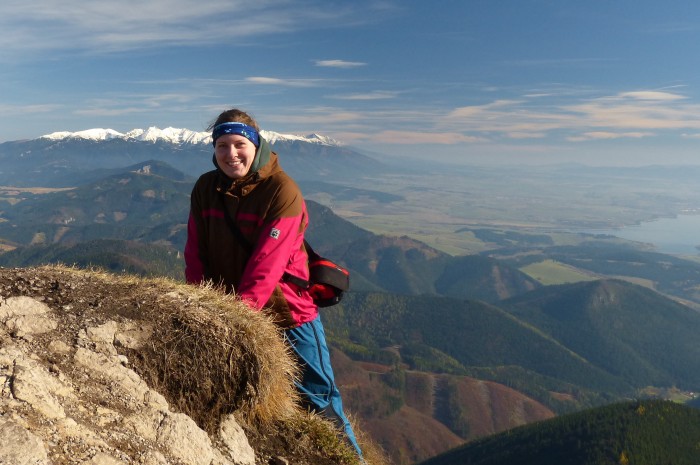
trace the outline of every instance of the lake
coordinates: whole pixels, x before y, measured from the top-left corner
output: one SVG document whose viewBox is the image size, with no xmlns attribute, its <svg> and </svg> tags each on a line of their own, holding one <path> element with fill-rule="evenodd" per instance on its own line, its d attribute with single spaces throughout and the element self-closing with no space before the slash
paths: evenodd
<svg viewBox="0 0 700 465">
<path fill-rule="evenodd" d="M 587 232 L 598 234 L 610 234 L 624 239 L 654 244 L 657 250 L 663 253 L 687 255 L 699 255 L 700 251 L 696 248 L 700 243 L 700 215 L 680 215 L 674 218 L 664 218 L 634 226 L 629 226 L 617 229 L 593 230 Z"/>
</svg>

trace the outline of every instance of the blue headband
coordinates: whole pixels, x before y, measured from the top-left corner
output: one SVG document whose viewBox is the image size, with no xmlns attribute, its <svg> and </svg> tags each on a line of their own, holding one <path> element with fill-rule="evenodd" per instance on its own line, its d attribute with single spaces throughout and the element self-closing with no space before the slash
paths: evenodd
<svg viewBox="0 0 700 465">
<path fill-rule="evenodd" d="M 221 136 L 227 134 L 237 134 L 245 137 L 253 143 L 258 148 L 260 144 L 260 140 L 258 132 L 255 128 L 240 122 L 225 122 L 214 127 L 212 133 L 212 143 L 215 144 L 217 139 Z"/>
</svg>

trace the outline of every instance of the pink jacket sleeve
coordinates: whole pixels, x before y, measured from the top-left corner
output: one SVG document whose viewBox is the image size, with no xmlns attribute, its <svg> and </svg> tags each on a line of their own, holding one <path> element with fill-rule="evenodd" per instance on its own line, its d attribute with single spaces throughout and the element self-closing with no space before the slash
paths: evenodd
<svg viewBox="0 0 700 465">
<path fill-rule="evenodd" d="M 266 304 L 280 280 L 294 252 L 300 249 L 303 241 L 303 235 L 299 233 L 302 217 L 300 216 L 285 217 L 277 219 L 265 224 L 251 256 L 247 263 L 242 279 L 237 292 L 242 299 L 246 300 L 255 308 L 260 309 Z"/>
</svg>

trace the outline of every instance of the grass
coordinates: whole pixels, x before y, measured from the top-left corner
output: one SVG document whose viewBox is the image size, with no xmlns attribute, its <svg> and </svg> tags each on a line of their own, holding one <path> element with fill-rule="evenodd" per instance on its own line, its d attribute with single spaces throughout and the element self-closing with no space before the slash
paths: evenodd
<svg viewBox="0 0 700 465">
<path fill-rule="evenodd" d="M 585 272 L 565 264 L 549 259 L 543 261 L 531 264 L 521 268 L 520 270 L 534 279 L 545 285 L 552 285 L 596 280 L 598 277 L 588 272 Z"/>
</svg>

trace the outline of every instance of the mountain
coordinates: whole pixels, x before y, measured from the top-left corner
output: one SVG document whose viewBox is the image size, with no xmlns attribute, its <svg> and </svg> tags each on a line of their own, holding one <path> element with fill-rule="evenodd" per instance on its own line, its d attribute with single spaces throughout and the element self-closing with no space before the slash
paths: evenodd
<svg viewBox="0 0 700 465">
<path fill-rule="evenodd" d="M 402 359 L 415 369 L 479 376 L 517 384 L 547 405 L 554 406 L 551 397 L 537 392 L 547 383 L 541 377 L 557 380 L 555 390 L 567 391 L 567 384 L 583 390 L 583 402 L 596 391 L 618 395 L 648 385 L 670 386 L 695 389 L 700 379 L 686 372 L 700 373 L 696 361 L 700 359 L 690 336 L 697 325 L 697 314 L 648 289 L 614 280 L 543 287 L 507 262 L 481 256 L 452 257 L 411 238 L 374 235 L 338 217 L 330 209 L 309 200 L 310 227 L 308 237 L 314 248 L 351 268 L 352 292 L 342 305 L 359 318 L 349 318 L 329 312 L 329 318 L 340 318 L 336 326 L 373 351 L 399 344 Z M 98 182 L 50 193 L 36 194 L 24 192 L 2 208 L 0 235 L 6 245 L 21 246 L 14 252 L 0 255 L 0 263 L 23 266 L 54 261 L 105 266 L 111 270 L 126 270 L 147 275 L 156 270 L 170 269 L 169 277 L 183 264 L 177 253 L 183 249 L 192 180 L 162 161 L 146 161 L 115 172 Z M 143 263 L 146 256 L 155 263 L 150 267 Z M 153 244 L 150 255 L 144 251 L 147 244 Z M 376 291 L 394 294 L 364 294 Z"/>
<path fill-rule="evenodd" d="M 0 255 L 0 263 L 6 267 L 23 267 L 42 264 L 65 264 L 87 269 L 97 268 L 115 273 L 152 277 L 163 276 L 180 281 L 184 274 L 184 266 L 182 257 L 178 250 L 166 245 L 129 240 L 101 239 L 94 239 L 72 245 L 54 244 L 40 244 L 18 248 Z"/>
<path fill-rule="evenodd" d="M 548 418 L 547 413 L 563 414 L 649 394 L 648 385 L 698 391 L 697 335 L 700 323 L 700 314 L 645 288 L 613 279 L 535 289 L 494 306 L 478 301 L 450 299 L 433 295 L 409 296 L 381 293 L 350 292 L 338 306 L 322 310 L 322 316 L 331 345 L 355 361 L 355 369 L 341 368 L 339 379 L 351 410 L 358 412 L 365 426 L 392 454 L 397 463 L 414 463 L 460 440 L 469 441 L 514 427 L 515 418 L 528 418 L 523 424 Z M 510 412 L 510 426 L 498 412 Z"/>
<path fill-rule="evenodd" d="M 567 415 L 505 432 L 461 447 L 420 463 L 420 465 L 564 465 L 568 464 L 575 465 L 657 465 L 661 464 L 694 465 L 698 463 L 698 441 L 700 437 L 700 410 L 667 401 L 635 401 L 610 405 Z"/>
<path fill-rule="evenodd" d="M 163 130 L 156 128 L 150 128 L 146 130 L 136 129 L 124 134 L 108 129 L 97 129 L 75 132 L 58 132 L 30 140 L 5 142 L 0 145 L 0 185 L 58 187 L 73 187 L 95 178 L 92 171 L 119 168 L 147 160 L 163 161 L 183 172 L 195 177 L 213 168 L 211 140 L 209 132 L 197 132 L 185 129 L 167 128 Z M 294 179 L 301 180 L 351 181 L 356 177 L 384 171 L 386 167 L 381 162 L 341 145 L 326 137 L 317 135 L 305 136 L 286 135 L 263 131 L 262 134 L 270 139 L 274 151 L 278 152 L 282 166 Z"/>
<path fill-rule="evenodd" d="M 698 301 L 700 295 L 698 291 L 700 282 L 700 263 L 672 255 L 638 249 L 628 244 L 609 243 L 590 235 L 583 243 L 577 246 L 554 246 L 540 249 L 535 253 L 523 254 L 522 249 L 512 250 L 502 249 L 497 252 L 502 261 L 518 268 L 534 263 L 550 260 L 581 270 L 589 274 L 635 278 L 637 282 L 648 282 L 656 291 L 675 296 L 688 301 Z"/>
<path fill-rule="evenodd" d="M 378 293 L 351 292 L 339 306 L 327 309 L 323 314 L 329 336 L 339 348 L 355 359 L 388 364 L 402 364 L 413 370 L 474 376 L 483 379 L 490 379 L 512 386 L 554 409 L 561 409 L 602 402 L 597 393 L 607 393 L 619 396 L 633 392 L 633 385 L 625 378 L 609 372 L 582 357 L 560 341 L 542 332 L 536 327 L 516 318 L 501 308 L 478 301 L 450 299 L 433 295 L 406 296 Z"/>
<path fill-rule="evenodd" d="M 183 241 L 184 236 L 177 236 L 182 230 L 189 211 L 189 196 L 192 180 L 185 181 L 185 176 L 162 162 L 147 161 L 121 170 L 99 181 L 71 189 L 40 195 L 25 194 L 24 199 L 3 209 L 2 214 L 4 221 L 0 223 L 0 237 L 17 245 L 65 243 L 70 244 L 104 238 L 133 240 L 150 237 L 153 230 L 159 230 L 159 237 L 152 239 L 170 243 Z M 184 242 L 176 244 L 182 247 Z"/>
<path fill-rule="evenodd" d="M 150 127 L 146 129 L 136 129 L 123 133 L 110 129 L 97 128 L 75 132 L 61 131 L 42 136 L 39 138 L 57 141 L 71 139 L 79 139 L 97 141 L 102 141 L 116 139 L 149 142 L 165 141 L 175 144 L 185 143 L 198 144 L 212 144 L 211 132 L 207 131 L 200 132 L 184 129 L 170 127 L 163 129 L 155 127 Z M 328 137 L 315 134 L 304 136 L 285 134 L 262 130 L 260 134 L 271 144 L 281 141 L 300 141 L 313 144 L 341 146 L 341 143 Z"/>
<path fill-rule="evenodd" d="M 287 171 L 297 170 L 299 184 L 305 195 L 311 221 L 307 237 L 316 250 L 350 267 L 352 288 L 340 305 L 322 312 L 346 401 L 399 463 L 412 463 L 468 441 L 554 415 L 677 387 L 686 391 L 698 391 L 699 355 L 694 345 L 698 314 L 654 291 L 613 279 L 546 287 L 520 270 L 546 258 L 603 276 L 644 274 L 657 289 L 670 289 L 669 282 L 690 292 L 698 281 L 697 264 L 663 255 L 641 255 L 617 244 L 606 249 L 586 242 L 579 246 L 558 247 L 548 235 L 504 233 L 481 227 L 471 230 L 475 238 L 499 248 L 490 254 L 453 257 L 413 238 L 375 234 L 337 216 L 327 205 L 342 204 L 344 213 L 358 214 L 352 203 L 369 202 L 376 209 L 403 200 L 400 195 L 416 195 L 400 189 L 387 189 L 391 194 L 358 187 L 356 181 L 386 169 L 373 158 L 357 156 L 348 148 L 302 140 L 281 139 L 274 141 Z M 168 137 L 152 137 L 157 131 L 127 137 L 105 130 L 89 137 L 64 136 L 0 144 L 0 185 L 26 181 L 27 189 L 0 187 L 0 247 L 17 249 L 0 254 L 0 265 L 15 266 L 61 262 L 149 276 L 157 274 L 180 278 L 191 187 L 198 174 L 211 169 L 211 147 L 193 134 L 175 131 Z M 51 189 L 33 189 L 37 186 L 55 186 Z"/>
<path fill-rule="evenodd" d="M 478 299 L 490 302 L 495 302 L 538 287 L 539 283 L 522 272 L 504 262 L 476 255 L 457 257 L 453 257 L 407 236 L 398 237 L 370 234 L 354 239 L 337 241 L 327 252 L 348 266 L 353 272 L 353 289 L 366 291 L 377 290 L 406 295 L 435 294 L 458 298 Z M 329 237 L 343 237 L 337 234 Z M 324 229 L 324 235 L 329 232 Z"/>
<path fill-rule="evenodd" d="M 163 161 L 148 160 L 127 167 L 90 171 L 91 176 L 100 174 L 104 177 L 76 187 L 43 194 L 24 192 L 13 197 L 11 202 L 0 211 L 0 236 L 7 246 L 35 246 L 29 251 L 17 251 L 6 257 L 0 257 L 0 263 L 28 266 L 47 262 L 50 258 L 73 257 L 76 264 L 105 263 L 107 255 L 91 258 L 87 254 L 93 247 L 86 248 L 85 253 L 76 254 L 77 250 L 51 250 L 54 244 L 73 246 L 82 242 L 102 239 L 136 241 L 170 247 L 166 262 L 171 260 L 175 251 L 183 251 L 186 238 L 186 225 L 189 209 L 189 197 L 194 180 Z M 537 282 L 515 268 L 494 259 L 478 256 L 453 257 L 407 237 L 378 236 L 360 228 L 336 215 L 331 209 L 311 200 L 306 200 L 311 223 L 306 237 L 316 250 L 340 261 L 351 269 L 353 289 L 366 291 L 377 290 L 413 295 L 427 293 L 448 295 L 452 297 L 478 299 L 493 302 L 513 296 L 538 286 Z M 307 186 L 303 180 L 300 184 L 303 192 L 348 198 L 375 195 L 383 201 L 393 199 L 385 194 L 316 181 Z M 126 256 L 129 250 L 135 253 L 139 248 L 132 244 L 121 247 L 118 253 L 122 258 L 109 261 L 109 270 L 140 270 L 125 262 L 139 262 L 138 254 L 130 261 Z"/>
<path fill-rule="evenodd" d="M 395 465 L 407 465 L 428 458 L 469 441 L 529 423 L 554 417 L 554 413 L 546 407 L 516 390 L 497 383 L 461 376 L 415 371 L 402 368 L 354 361 L 335 348 L 332 352 L 333 365 L 337 380 L 342 389 L 344 406 L 360 418 L 363 429 L 388 452 Z"/>
<path fill-rule="evenodd" d="M 401 364 L 413 370 L 458 374 L 493 380 L 515 388 L 558 412 L 600 404 L 614 398 L 639 395 L 646 386 L 669 387 L 675 386 L 685 391 L 697 391 L 700 384 L 700 356 L 696 337 L 700 330 L 700 313 L 641 286 L 614 280 L 600 280 L 537 289 L 494 305 L 472 300 L 458 300 L 432 295 L 410 296 L 352 292 L 339 306 L 325 310 L 324 317 L 329 335 L 336 345 L 355 359 L 388 365 Z"/>
<path fill-rule="evenodd" d="M 637 387 L 652 385 L 675 385 L 682 389 L 695 390 L 700 384 L 700 346 L 696 343 L 700 331 L 700 313 L 646 288 L 617 280 L 599 280 L 560 286 L 550 286 L 501 302 L 500 306 L 521 321 L 538 328 L 543 334 L 555 339 L 589 362 Z"/>
</svg>

